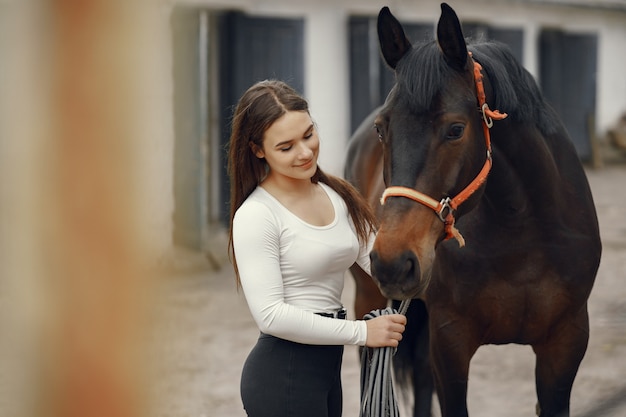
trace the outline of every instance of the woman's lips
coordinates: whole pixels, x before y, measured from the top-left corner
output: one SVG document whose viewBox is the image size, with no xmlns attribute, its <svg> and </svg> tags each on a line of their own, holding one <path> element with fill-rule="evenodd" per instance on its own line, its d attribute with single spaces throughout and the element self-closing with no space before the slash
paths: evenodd
<svg viewBox="0 0 626 417">
<path fill-rule="evenodd" d="M 312 159 L 302 164 L 296 166 L 303 169 L 307 169 L 311 167 L 313 164 L 314 160 Z"/>
</svg>

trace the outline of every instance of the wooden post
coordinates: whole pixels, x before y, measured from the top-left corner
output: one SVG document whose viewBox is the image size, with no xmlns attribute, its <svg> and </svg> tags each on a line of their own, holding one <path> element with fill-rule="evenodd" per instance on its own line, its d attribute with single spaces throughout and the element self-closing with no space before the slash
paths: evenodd
<svg viewBox="0 0 626 417">
<path fill-rule="evenodd" d="M 136 139 L 133 135 L 133 121 L 137 115 L 133 104 L 136 100 L 133 83 L 134 31 L 131 14 L 122 0 L 49 0 L 50 38 L 42 41 L 49 45 L 50 93 L 49 97 L 51 129 L 43 150 L 45 154 L 42 180 L 46 185 L 40 214 L 47 219 L 42 239 L 44 274 L 42 284 L 46 287 L 49 309 L 43 336 L 40 399 L 39 416 L 64 417 L 140 417 L 144 412 L 144 382 L 141 375 L 142 323 L 148 282 L 141 274 L 141 243 L 136 230 L 138 182 L 133 167 Z"/>
</svg>

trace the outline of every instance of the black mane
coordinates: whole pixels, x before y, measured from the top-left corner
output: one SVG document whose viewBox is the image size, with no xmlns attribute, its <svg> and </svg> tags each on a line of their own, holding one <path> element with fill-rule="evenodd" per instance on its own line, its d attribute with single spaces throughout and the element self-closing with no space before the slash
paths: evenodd
<svg viewBox="0 0 626 417">
<path fill-rule="evenodd" d="M 512 122 L 536 125 L 544 135 L 553 134 L 558 128 L 558 119 L 551 107 L 547 104 L 534 79 L 519 63 L 506 45 L 495 41 L 468 43 L 468 50 L 472 52 L 474 59 L 482 65 L 484 73 L 491 85 L 493 99 L 488 101 L 489 107 L 508 113 Z M 409 106 L 419 111 L 427 111 L 454 75 L 454 70 L 447 65 L 436 41 L 432 41 L 416 45 L 405 55 L 396 68 L 397 95 L 401 90 L 408 94 Z"/>
<path fill-rule="evenodd" d="M 422 44 L 418 44 L 400 60 L 396 68 L 396 94 L 402 92 L 406 93 L 409 104 L 413 109 L 419 112 L 428 111 L 445 86 L 454 75 L 454 73 L 446 63 L 436 42 L 432 41 Z"/>
</svg>

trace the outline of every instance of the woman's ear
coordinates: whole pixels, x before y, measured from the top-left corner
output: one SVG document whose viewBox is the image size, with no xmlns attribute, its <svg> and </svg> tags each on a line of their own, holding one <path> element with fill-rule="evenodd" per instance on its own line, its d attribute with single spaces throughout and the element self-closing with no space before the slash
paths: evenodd
<svg viewBox="0 0 626 417">
<path fill-rule="evenodd" d="M 263 151 L 261 147 L 258 146 L 252 142 L 249 142 L 249 145 L 252 151 L 255 155 L 257 158 L 261 159 L 265 156 Z"/>
</svg>

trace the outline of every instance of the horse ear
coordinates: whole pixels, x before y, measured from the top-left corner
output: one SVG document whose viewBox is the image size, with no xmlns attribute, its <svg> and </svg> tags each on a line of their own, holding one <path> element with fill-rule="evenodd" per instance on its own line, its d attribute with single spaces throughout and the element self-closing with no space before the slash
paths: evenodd
<svg viewBox="0 0 626 417">
<path fill-rule="evenodd" d="M 382 54 L 387 64 L 394 70 L 398 62 L 411 48 L 411 44 L 406 37 L 403 29 L 400 23 L 391 13 L 388 7 L 384 6 L 379 13 L 377 26 L 380 46 Z"/>
<path fill-rule="evenodd" d="M 442 12 L 437 27 L 437 40 L 446 60 L 447 64 L 458 71 L 464 71 L 468 62 L 468 52 L 460 22 L 454 10 L 447 3 L 442 3 L 441 8 Z"/>
</svg>

